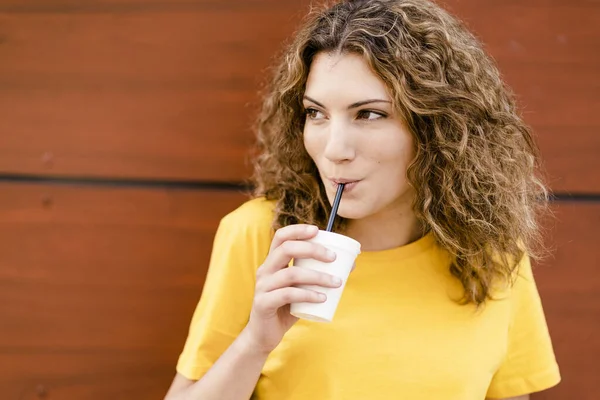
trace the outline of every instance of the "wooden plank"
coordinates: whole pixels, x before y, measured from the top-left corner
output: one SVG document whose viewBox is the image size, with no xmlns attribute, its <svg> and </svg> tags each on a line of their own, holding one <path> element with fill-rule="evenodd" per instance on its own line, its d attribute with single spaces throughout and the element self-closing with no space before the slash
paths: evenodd
<svg viewBox="0 0 600 400">
<path fill-rule="evenodd" d="M 298 12 L 296 8 L 281 1 L 281 6 L 254 10 L 220 9 L 184 12 L 174 11 L 107 14 L 103 13 L 79 14 L 22 14 L 0 13 L 3 59 L 7 60 L 0 67 L 2 85 L 9 88 L 64 89 L 89 89 L 175 86 L 180 88 L 199 87 L 238 87 L 241 83 L 253 85 L 255 77 L 267 66 L 270 58 L 280 47 L 280 42 L 291 30 Z"/>
<path fill-rule="evenodd" d="M 243 202 L 244 196 L 234 192 L 79 187 L 1 183 L 0 200 L 0 318 L 2 325 L 0 339 L 0 387 L 5 398 L 32 398 L 38 385 L 44 385 L 52 397 L 79 399 L 122 398 L 160 398 L 174 372 L 174 366 L 186 336 L 190 317 L 200 295 L 216 226 L 220 218 Z"/>
<path fill-rule="evenodd" d="M 549 185 L 555 192 L 574 193 L 583 193 L 592 194 L 600 192 L 600 174 L 597 160 L 600 153 L 600 137 L 597 127 L 567 128 L 558 127 L 543 127 L 536 130 Z M 573 140 L 568 140 L 573 137 Z"/>
<path fill-rule="evenodd" d="M 83 2 L 75 0 L 1 0 L 0 5 L 0 12 L 23 13 L 79 13 L 147 11 L 166 10 L 180 10 L 184 9 L 193 10 L 220 9 L 253 9 L 268 8 L 281 5 L 281 0 L 229 0 L 225 2 L 218 0 L 90 0 Z M 290 5 L 305 6 L 306 2 L 302 0 L 285 0 Z"/>
<path fill-rule="evenodd" d="M 600 60 L 600 54 L 588 51 L 589 46 L 600 44 L 600 34 L 595 28 L 597 24 L 599 7 L 597 1 L 577 0 L 568 2 L 556 1 L 537 1 L 517 2 L 489 1 L 483 2 L 475 0 L 464 1 L 456 0 L 445 0 L 449 10 L 460 17 L 482 40 L 499 61 L 527 62 L 533 60 L 566 65 L 593 62 L 597 64 Z"/>
<path fill-rule="evenodd" d="M 477 33 L 496 60 L 509 85 L 513 88 L 523 109 L 524 118 L 536 131 L 553 190 L 567 192 L 600 193 L 600 172 L 590 166 L 596 164 L 597 155 L 600 151 L 600 137 L 596 133 L 600 128 L 600 114 L 594 110 L 600 109 L 600 81 L 596 72 L 600 67 L 600 53 L 588 50 L 592 48 L 600 48 L 600 32 L 597 28 L 600 4 L 594 1 L 578 0 L 569 2 L 551 1 L 508 2 L 498 1 L 469 1 L 447 0 L 448 7 L 461 17 Z"/>
<path fill-rule="evenodd" d="M 543 64 L 535 62 L 530 64 L 509 63 L 502 71 L 508 83 L 516 93 L 525 121 L 532 126 L 541 150 L 543 161 L 549 177 L 549 184 L 554 191 L 563 192 L 596 193 L 600 192 L 600 175 L 597 168 L 590 168 L 596 161 L 600 152 L 600 137 L 597 133 L 600 128 L 600 114 L 594 111 L 600 108 L 600 99 L 597 95 L 600 91 L 600 82 L 596 72 L 600 67 L 600 63 L 578 64 L 568 68 L 575 74 L 565 73 L 565 67 L 558 64 Z"/>
<path fill-rule="evenodd" d="M 533 60 L 529 63 L 509 63 L 505 66 L 501 66 L 501 72 L 508 84 L 514 92 L 526 121 L 538 129 L 549 127 L 555 127 L 574 130 L 581 128 L 600 126 L 600 117 L 592 111 L 600 106 L 600 102 L 595 94 L 600 90 L 600 81 L 597 77 L 596 71 L 600 66 L 600 62 L 576 64 L 569 68 L 574 75 L 566 74 L 564 65 L 539 62 Z M 561 141 L 565 137 L 557 136 L 541 139 Z"/>
<path fill-rule="evenodd" d="M 295 3 L 277 2 L 268 8 L 194 11 L 81 14 L 0 14 L 0 31 L 3 61 L 0 65 L 0 118 L 3 122 L 0 137 L 0 172 L 151 178 L 237 181 L 250 174 L 244 157 L 253 138 L 250 127 L 256 106 L 253 102 L 269 61 L 291 29 L 298 10 Z"/>
<path fill-rule="evenodd" d="M 65 92 L 53 101 L 54 93 L 41 91 L 8 93 L 0 94 L 0 106 L 6 129 L 0 136 L 0 171 L 36 174 L 132 178 L 237 181 L 250 174 L 245 159 L 248 146 L 252 141 L 248 111 L 243 105 L 253 97 L 250 92 L 207 89 L 161 89 L 144 91 L 113 89 L 87 93 Z"/>
<path fill-rule="evenodd" d="M 534 395 L 535 400 L 555 400 L 573 398 L 585 400 L 593 400 L 597 398 L 597 361 L 600 354 L 600 276 L 597 272 L 597 268 L 600 263 L 597 248 L 600 231 L 600 203 L 560 203 L 555 206 L 556 216 L 550 241 L 555 249 L 552 257 L 536 267 L 534 271 L 543 302 L 555 350 L 564 380 L 555 388 L 547 392 Z"/>
<path fill-rule="evenodd" d="M 0 380 L 3 399 L 36 400 L 42 398 L 71 400 L 104 399 L 124 400 L 135 399 L 162 399 L 174 375 L 173 367 L 178 359 L 171 353 L 149 349 L 105 349 L 99 350 L 79 349 L 71 351 L 50 349 L 29 351 L 19 349 L 13 352 L 0 352 L 0 365 L 11 367 L 2 368 L 3 376 Z"/>
</svg>

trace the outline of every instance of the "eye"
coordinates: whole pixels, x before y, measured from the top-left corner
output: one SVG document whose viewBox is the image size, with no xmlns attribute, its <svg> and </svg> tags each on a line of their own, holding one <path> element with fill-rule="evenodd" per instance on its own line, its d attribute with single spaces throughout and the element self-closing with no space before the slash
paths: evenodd
<svg viewBox="0 0 600 400">
<path fill-rule="evenodd" d="M 375 120 L 388 117 L 383 113 L 379 112 L 370 110 L 360 110 L 357 115 L 357 119 L 366 120 Z"/>
<path fill-rule="evenodd" d="M 320 120 L 325 118 L 324 114 L 320 111 L 316 109 L 312 108 L 307 108 L 305 111 L 306 118 L 312 120 Z"/>
</svg>

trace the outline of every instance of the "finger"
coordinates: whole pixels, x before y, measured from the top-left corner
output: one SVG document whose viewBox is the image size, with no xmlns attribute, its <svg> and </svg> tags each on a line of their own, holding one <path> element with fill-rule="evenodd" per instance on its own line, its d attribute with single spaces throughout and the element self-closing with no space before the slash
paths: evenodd
<svg viewBox="0 0 600 400">
<path fill-rule="evenodd" d="M 313 225 L 303 224 L 294 224 L 296 225 L 291 225 L 278 229 L 275 234 L 271 243 L 270 251 L 272 251 L 288 240 L 306 240 L 311 238 L 315 236 L 318 232 L 318 227 Z"/>
<path fill-rule="evenodd" d="M 269 292 L 278 289 L 298 285 L 315 285 L 327 288 L 336 288 L 341 286 L 343 282 L 340 278 L 329 274 L 299 267 L 289 267 L 276 272 L 264 280 L 261 284 L 261 289 L 265 292 Z"/>
<path fill-rule="evenodd" d="M 263 271 L 266 275 L 269 275 L 288 266 L 289 262 L 294 258 L 310 258 L 324 262 L 330 262 L 334 260 L 336 256 L 334 252 L 319 244 L 302 241 L 288 240 L 275 249 L 272 253 L 268 255 L 262 267 Z"/>
<path fill-rule="evenodd" d="M 327 300 L 326 295 L 312 290 L 292 287 L 286 287 L 266 293 L 256 300 L 255 306 L 258 312 L 263 313 L 271 313 L 276 311 L 281 307 L 288 304 L 305 302 L 312 303 L 321 303 Z"/>
</svg>

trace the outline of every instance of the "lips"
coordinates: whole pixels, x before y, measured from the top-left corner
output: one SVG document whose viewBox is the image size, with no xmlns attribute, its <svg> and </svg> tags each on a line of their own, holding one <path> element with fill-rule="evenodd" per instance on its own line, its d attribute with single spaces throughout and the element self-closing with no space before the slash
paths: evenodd
<svg viewBox="0 0 600 400">
<path fill-rule="evenodd" d="M 344 191 L 344 193 L 351 191 L 360 181 L 360 180 L 341 178 L 332 178 L 328 179 L 330 183 L 336 191 L 339 184 L 345 184 Z"/>
</svg>

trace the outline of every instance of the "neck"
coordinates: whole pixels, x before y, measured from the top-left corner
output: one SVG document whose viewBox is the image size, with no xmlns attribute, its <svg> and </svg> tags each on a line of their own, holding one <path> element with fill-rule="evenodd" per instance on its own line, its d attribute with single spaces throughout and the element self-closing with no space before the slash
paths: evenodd
<svg viewBox="0 0 600 400">
<path fill-rule="evenodd" d="M 400 247 L 415 241 L 422 237 L 425 233 L 410 206 L 406 207 L 397 207 L 360 219 L 349 221 L 345 234 L 350 237 L 360 242 L 362 251 L 377 251 Z"/>
</svg>

